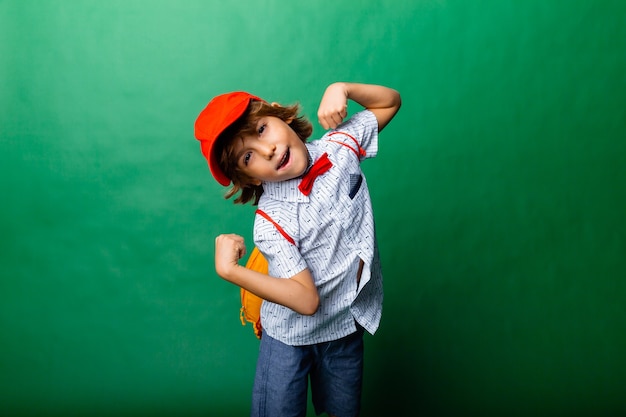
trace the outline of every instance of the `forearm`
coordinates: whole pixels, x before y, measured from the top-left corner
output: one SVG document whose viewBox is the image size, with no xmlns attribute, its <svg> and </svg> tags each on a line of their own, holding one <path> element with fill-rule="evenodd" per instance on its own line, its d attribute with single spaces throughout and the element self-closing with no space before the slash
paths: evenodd
<svg viewBox="0 0 626 417">
<path fill-rule="evenodd" d="M 340 82 L 339 86 L 344 89 L 347 98 L 359 104 L 368 109 L 378 109 L 399 107 L 401 102 L 399 93 L 395 90 L 384 86 L 367 84 Z"/>
<path fill-rule="evenodd" d="M 215 246 L 215 269 L 218 275 L 224 279 L 257 295 L 262 298 L 285 306 L 301 314 L 308 315 L 314 314 L 319 305 L 319 296 L 310 271 L 306 269 L 289 278 L 277 278 L 243 267 L 237 263 L 244 256 L 246 251 L 243 237 L 235 234 L 223 234 L 216 237 Z"/>
<path fill-rule="evenodd" d="M 310 273 L 307 269 L 290 278 L 276 278 L 238 265 L 227 272 L 217 273 L 224 279 L 264 299 L 284 306 L 304 315 L 313 315 L 319 306 L 319 296 Z"/>
</svg>

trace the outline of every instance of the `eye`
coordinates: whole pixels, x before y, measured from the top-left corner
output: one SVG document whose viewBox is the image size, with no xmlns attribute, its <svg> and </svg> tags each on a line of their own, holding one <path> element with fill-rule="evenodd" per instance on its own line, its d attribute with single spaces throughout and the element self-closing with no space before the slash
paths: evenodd
<svg viewBox="0 0 626 417">
<path fill-rule="evenodd" d="M 244 165 L 247 166 L 251 157 L 251 153 L 249 152 L 244 155 L 243 160 Z"/>
<path fill-rule="evenodd" d="M 261 135 L 264 131 L 266 127 L 266 126 L 265 122 L 264 124 L 261 124 L 258 129 L 258 134 Z"/>
</svg>

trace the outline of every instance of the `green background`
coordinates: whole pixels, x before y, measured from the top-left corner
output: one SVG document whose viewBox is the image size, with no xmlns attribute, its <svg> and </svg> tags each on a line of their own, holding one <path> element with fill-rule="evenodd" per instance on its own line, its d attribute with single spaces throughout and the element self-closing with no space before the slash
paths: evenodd
<svg viewBox="0 0 626 417">
<path fill-rule="evenodd" d="M 253 207 L 233 205 L 210 175 L 193 134 L 194 119 L 212 96 L 230 90 L 248 90 L 271 101 L 298 102 L 313 120 L 323 90 L 330 82 L 341 80 L 384 84 L 400 90 L 404 107 L 381 136 L 379 157 L 364 164 L 372 192 L 386 285 L 385 311 L 380 331 L 367 337 L 363 415 L 472 416 L 626 416 L 626 3 L 621 0 L 494 0 L 278 1 L 0 0 L 0 276 L 0 415 L 9 416 L 41 415 L 144 416 L 174 415 L 247 416 L 258 343 L 250 326 L 240 326 L 238 289 L 218 278 L 213 269 L 214 236 L 227 231 L 251 237 Z M 314 137 L 323 132 L 316 123 Z"/>
</svg>

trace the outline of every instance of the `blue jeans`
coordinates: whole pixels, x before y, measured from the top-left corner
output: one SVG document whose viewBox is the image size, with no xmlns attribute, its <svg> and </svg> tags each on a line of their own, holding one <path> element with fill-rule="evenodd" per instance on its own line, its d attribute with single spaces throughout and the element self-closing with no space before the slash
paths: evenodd
<svg viewBox="0 0 626 417">
<path fill-rule="evenodd" d="M 356 332 L 339 340 L 312 345 L 300 346 L 290 346 L 263 334 L 261 340 L 253 392 L 251 417 L 304 417 L 306 413 L 308 381 L 310 376 L 312 399 L 317 414 L 324 412 L 339 417 L 354 417 L 359 416 L 363 368 L 363 329 L 359 328 Z"/>
</svg>

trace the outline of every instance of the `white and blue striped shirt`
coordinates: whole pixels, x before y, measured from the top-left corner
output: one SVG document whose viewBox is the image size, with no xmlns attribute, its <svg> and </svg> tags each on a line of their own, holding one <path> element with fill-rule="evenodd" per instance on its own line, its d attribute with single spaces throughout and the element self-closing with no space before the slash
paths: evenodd
<svg viewBox="0 0 626 417">
<path fill-rule="evenodd" d="M 305 316 L 279 304 L 264 301 L 261 310 L 261 322 L 264 330 L 269 336 L 289 345 L 307 345 L 339 339 L 356 331 L 355 320 L 372 335 L 377 329 L 381 318 L 383 295 L 382 276 L 376 240 L 370 196 L 366 181 L 360 166 L 360 160 L 376 156 L 378 149 L 378 131 L 377 118 L 369 111 L 365 110 L 356 114 L 336 129 L 328 132 L 321 139 L 306 144 L 313 161 L 326 152 L 333 165 L 330 170 L 316 179 L 311 194 L 307 197 L 298 190 L 300 179 L 263 183 L 264 192 L 257 207 L 267 214 L 295 241 L 295 245 L 289 242 L 270 221 L 261 216 L 256 216 L 254 227 L 254 243 L 267 259 L 270 276 L 288 278 L 308 267 L 312 275 L 320 295 L 320 307 L 313 316 Z M 364 262 L 360 282 L 356 284 L 360 260 Z M 358 156 L 359 146 L 365 152 Z M 359 142 L 357 147 L 352 137 Z"/>
</svg>

